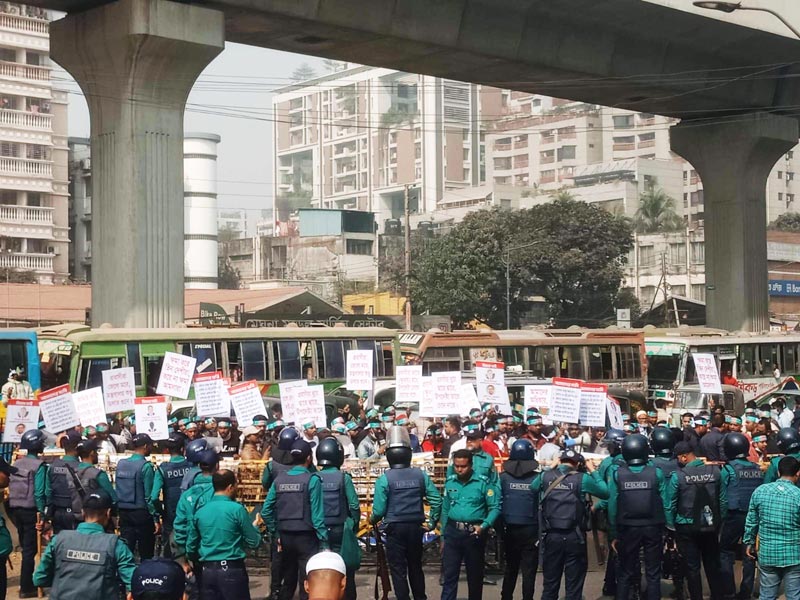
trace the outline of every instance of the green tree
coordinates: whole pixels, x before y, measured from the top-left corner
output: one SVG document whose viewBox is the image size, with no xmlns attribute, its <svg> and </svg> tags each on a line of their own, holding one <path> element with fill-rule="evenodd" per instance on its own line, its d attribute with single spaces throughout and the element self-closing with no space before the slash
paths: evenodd
<svg viewBox="0 0 800 600">
<path fill-rule="evenodd" d="M 10 283 L 37 283 L 38 280 L 34 271 L 29 271 L 6 268 L 0 268 L 0 283 L 4 283 L 7 281 Z"/>
<path fill-rule="evenodd" d="M 555 193 L 549 196 L 551 200 L 559 201 L 568 201 L 576 199 L 570 191 L 562 189 Z"/>
<path fill-rule="evenodd" d="M 412 262 L 412 301 L 417 311 L 429 310 L 433 314 L 450 314 L 460 327 L 477 320 L 495 327 L 504 327 L 506 318 L 506 270 L 503 262 L 509 257 L 512 326 L 517 326 L 526 296 L 543 295 L 550 315 L 557 324 L 596 325 L 612 316 L 622 277 L 622 267 L 633 244 L 631 226 L 598 207 L 577 201 L 562 199 L 521 211 L 484 210 L 472 213 L 446 235 L 426 242 Z"/>
<path fill-rule="evenodd" d="M 239 271 L 233 267 L 232 263 L 229 257 L 225 256 L 220 256 L 218 259 L 218 289 L 240 289 L 241 285 L 241 276 Z"/>
<path fill-rule="evenodd" d="M 634 226 L 636 231 L 643 234 L 661 232 L 678 231 L 685 226 L 683 219 L 678 215 L 675 209 L 675 201 L 660 188 L 651 188 L 640 194 L 640 205 L 634 216 Z"/>
<path fill-rule="evenodd" d="M 295 82 L 305 81 L 316 77 L 316 70 L 307 63 L 303 63 L 293 71 L 291 75 L 291 79 Z"/>
<path fill-rule="evenodd" d="M 232 241 L 241 237 L 241 232 L 235 225 L 231 223 L 227 223 L 222 227 L 218 229 L 218 243 L 226 244 Z"/>
<path fill-rule="evenodd" d="M 770 224 L 769 228 L 773 230 L 795 232 L 800 232 L 800 213 L 795 213 L 785 213 L 781 215 L 774 221 Z"/>
<path fill-rule="evenodd" d="M 346 62 L 327 58 L 323 60 L 323 64 L 325 68 L 329 72 L 336 72 L 344 69 L 346 65 Z"/>
</svg>

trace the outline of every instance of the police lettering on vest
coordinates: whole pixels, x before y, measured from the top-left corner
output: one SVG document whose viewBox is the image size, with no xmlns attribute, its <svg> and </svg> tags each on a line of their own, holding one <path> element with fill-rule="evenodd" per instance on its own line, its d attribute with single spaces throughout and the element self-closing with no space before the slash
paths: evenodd
<svg viewBox="0 0 800 600">
<path fill-rule="evenodd" d="M 420 469 L 413 467 L 405 467 L 401 468 L 391 468 L 384 472 L 388 483 L 388 498 L 386 514 L 384 519 L 386 523 L 404 522 L 409 523 L 422 523 L 425 519 L 423 500 L 425 492 L 425 482 L 423 473 Z"/>
<path fill-rule="evenodd" d="M 72 531 L 61 531 L 55 538 L 54 558 L 56 566 L 50 598 L 76 599 L 84 597 L 116 598 L 119 593 L 119 584 L 117 580 L 115 553 L 118 537 L 112 534 L 96 534 L 88 535 Z M 102 595 L 98 596 L 98 591 L 102 591 Z"/>
<path fill-rule="evenodd" d="M 180 461 L 176 462 L 167 462 L 163 463 L 159 466 L 164 480 L 163 487 L 164 504 L 165 510 L 167 516 L 173 518 L 182 492 L 181 487 L 183 478 L 189 469 L 189 465 L 188 461 Z"/>
<path fill-rule="evenodd" d="M 663 508 L 658 488 L 658 479 L 656 466 L 645 466 L 639 474 L 634 472 L 625 464 L 616 471 L 616 479 L 618 483 L 618 501 L 617 524 L 628 526 L 642 526 L 658 524 L 663 524 L 665 520 Z"/>
<path fill-rule="evenodd" d="M 586 508 L 581 497 L 581 491 L 583 474 L 574 472 L 568 474 L 562 481 L 555 483 L 563 474 L 560 470 L 555 469 L 542 474 L 542 485 L 541 518 L 544 531 L 559 530 L 586 530 L 588 526 L 586 515 Z"/>
<path fill-rule="evenodd" d="M 301 532 L 314 530 L 313 524 L 311 520 L 311 509 L 308 489 L 311 477 L 318 475 L 308 472 L 296 475 L 281 474 L 275 479 L 276 499 L 276 517 L 279 532 Z"/>
<path fill-rule="evenodd" d="M 74 511 L 80 512 L 80 501 L 75 484 L 75 472 L 71 465 L 61 459 L 56 459 L 51 464 L 49 472 L 51 487 L 51 500 L 53 508 Z"/>
<path fill-rule="evenodd" d="M 337 470 L 335 471 L 323 471 L 318 473 L 322 480 L 323 494 L 323 502 L 325 518 L 325 524 L 328 526 L 342 525 L 348 517 L 348 509 L 347 500 L 344 487 L 344 473 Z"/>
<path fill-rule="evenodd" d="M 142 469 L 145 463 L 139 460 L 123 459 L 118 462 L 116 473 L 116 482 L 119 508 L 128 510 L 139 509 L 146 509 L 147 505 L 145 496 Z"/>
<path fill-rule="evenodd" d="M 750 499 L 755 489 L 763 483 L 763 476 L 761 471 L 759 465 L 752 463 L 743 464 L 739 462 L 733 462 L 728 465 L 734 470 L 735 476 L 729 479 L 729 484 L 727 490 L 728 509 L 731 511 L 747 511 L 749 507 Z"/>
<path fill-rule="evenodd" d="M 536 493 L 530 489 L 530 485 L 537 473 L 533 473 L 521 478 L 514 477 L 504 471 L 500 476 L 502 492 L 502 515 L 506 524 L 521 525 L 538 525 L 538 515 L 536 497 Z"/>
<path fill-rule="evenodd" d="M 687 466 L 678 471 L 678 502 L 677 513 L 691 522 L 689 526 L 685 526 L 697 531 L 712 531 L 719 527 L 720 523 L 719 510 L 719 487 L 721 478 L 719 469 L 712 465 L 699 465 L 697 466 Z"/>
<path fill-rule="evenodd" d="M 11 475 L 9 486 L 9 505 L 13 508 L 36 508 L 35 497 L 35 478 L 37 471 L 44 462 L 34 457 L 26 456 L 21 456 L 14 462 L 17 472 Z"/>
</svg>

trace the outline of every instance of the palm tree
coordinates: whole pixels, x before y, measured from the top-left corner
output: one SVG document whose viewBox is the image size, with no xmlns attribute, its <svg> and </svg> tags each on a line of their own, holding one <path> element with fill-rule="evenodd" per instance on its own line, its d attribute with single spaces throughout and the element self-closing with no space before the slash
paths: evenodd
<svg viewBox="0 0 800 600">
<path fill-rule="evenodd" d="M 681 229 L 685 226 L 682 217 L 676 213 L 674 199 L 665 193 L 662 189 L 651 188 L 640 194 L 640 206 L 636 212 L 633 220 L 636 233 L 650 233 L 676 231 Z"/>
<path fill-rule="evenodd" d="M 555 193 L 550 196 L 550 199 L 554 201 L 571 201 L 575 200 L 575 197 L 570 191 L 562 189 Z"/>
</svg>

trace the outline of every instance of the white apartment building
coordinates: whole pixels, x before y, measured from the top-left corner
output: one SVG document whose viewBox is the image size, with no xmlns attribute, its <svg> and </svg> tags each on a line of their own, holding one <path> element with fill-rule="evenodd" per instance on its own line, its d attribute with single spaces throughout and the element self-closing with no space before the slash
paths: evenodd
<svg viewBox="0 0 800 600">
<path fill-rule="evenodd" d="M 353 66 L 346 69 L 278 90 L 272 101 L 277 121 L 275 131 L 275 221 L 284 224 L 300 208 L 320 208 L 369 211 L 375 213 L 378 226 L 382 231 L 386 220 L 400 217 L 403 211 L 405 186 L 414 186 L 412 210 L 431 211 L 447 191 L 479 185 L 484 181 L 482 115 L 496 116 L 502 111 L 501 90 L 432 77 L 364 66 Z M 279 224 L 275 235 L 282 235 L 282 229 Z"/>
<path fill-rule="evenodd" d="M 67 93 L 52 88 L 49 52 L 49 13 L 42 9 L 2 1 L 0 5 L 0 269 L 33 274 L 40 283 L 62 283 L 69 277 L 68 246 L 69 242 L 68 197 Z"/>
</svg>

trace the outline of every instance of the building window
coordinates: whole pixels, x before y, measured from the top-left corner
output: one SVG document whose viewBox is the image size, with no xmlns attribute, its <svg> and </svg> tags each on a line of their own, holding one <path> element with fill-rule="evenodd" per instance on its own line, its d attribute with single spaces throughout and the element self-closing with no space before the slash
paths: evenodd
<svg viewBox="0 0 800 600">
<path fill-rule="evenodd" d="M 354 305 L 351 307 L 353 314 L 365 314 L 365 305 Z"/>
<path fill-rule="evenodd" d="M 656 290 L 655 286 L 644 286 L 640 288 L 640 302 L 642 306 L 649 308 L 650 304 L 652 303 L 655 296 Z"/>
<path fill-rule="evenodd" d="M 796 196 L 792 193 L 787 193 L 786 196 L 786 201 L 787 205 L 793 203 L 794 201 L 794 196 Z"/>
<path fill-rule="evenodd" d="M 779 192 L 778 191 L 777 197 L 778 195 L 778 201 L 781 202 L 783 201 L 783 193 Z"/>
<path fill-rule="evenodd" d="M 706 288 L 705 284 L 691 284 L 692 298 L 698 301 L 705 302 L 706 296 Z"/>
<path fill-rule="evenodd" d="M 641 246 L 639 250 L 640 256 L 640 267 L 649 267 L 655 265 L 655 250 L 654 246 L 651 245 L 647 246 Z"/>
<path fill-rule="evenodd" d="M 786 158 L 791 160 L 793 157 L 793 151 L 788 151 L 786 157 Z"/>
<path fill-rule="evenodd" d="M 372 255 L 373 242 L 370 240 L 346 239 L 346 253 L 356 255 Z"/>
<path fill-rule="evenodd" d="M 669 256 L 670 264 L 674 266 L 685 266 L 686 260 L 686 247 L 684 243 L 671 243 L 669 246 Z"/>
<path fill-rule="evenodd" d="M 786 177 L 787 181 L 792 181 L 794 178 L 794 172 L 788 172 L 787 170 Z"/>
<path fill-rule="evenodd" d="M 557 156 L 558 160 L 571 159 L 575 159 L 576 155 L 576 146 L 564 146 L 559 148 L 557 152 Z"/>
<path fill-rule="evenodd" d="M 618 115 L 612 117 L 615 130 L 616 129 L 620 129 L 629 128 L 633 127 L 633 115 Z"/>
<path fill-rule="evenodd" d="M 779 179 L 783 179 L 783 171 L 779 171 L 781 170 L 777 171 L 777 178 Z"/>
<path fill-rule="evenodd" d="M 691 260 L 693 264 L 704 264 L 704 242 L 691 242 Z"/>
<path fill-rule="evenodd" d="M 680 296 L 685 297 L 686 291 L 686 285 L 670 285 L 670 291 L 672 296 Z"/>
</svg>

